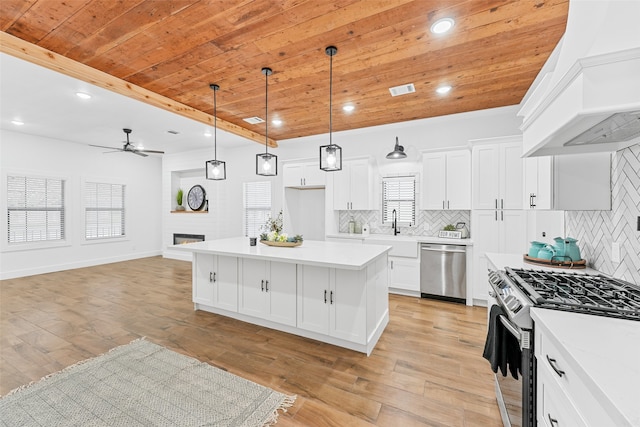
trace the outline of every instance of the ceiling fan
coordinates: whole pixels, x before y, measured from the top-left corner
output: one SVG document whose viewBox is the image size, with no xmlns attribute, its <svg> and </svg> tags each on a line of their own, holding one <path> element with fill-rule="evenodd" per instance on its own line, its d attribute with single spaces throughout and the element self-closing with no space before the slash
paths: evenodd
<svg viewBox="0 0 640 427">
<path fill-rule="evenodd" d="M 123 130 L 126 135 L 126 141 L 122 141 L 124 142 L 123 148 L 117 148 L 105 146 L 89 144 L 91 145 L 89 146 L 111 149 L 116 151 L 129 152 L 140 156 L 147 157 L 147 153 L 160 154 L 164 154 L 164 151 L 151 150 L 141 149 L 136 148 L 133 144 L 130 143 L 129 139 L 129 135 L 133 130 L 125 128 Z"/>
</svg>

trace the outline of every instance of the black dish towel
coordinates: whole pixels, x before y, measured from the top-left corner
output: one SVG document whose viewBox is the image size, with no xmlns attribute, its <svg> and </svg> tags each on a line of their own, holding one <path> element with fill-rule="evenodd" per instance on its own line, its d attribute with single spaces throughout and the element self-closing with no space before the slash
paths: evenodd
<svg viewBox="0 0 640 427">
<path fill-rule="evenodd" d="M 513 378 L 518 379 L 518 372 L 521 371 L 521 360 L 522 356 L 518 340 L 502 324 L 498 317 L 507 315 L 499 305 L 493 305 L 490 312 L 487 337 L 483 354 L 483 357 L 488 360 L 494 373 L 500 369 L 502 376 L 507 376 L 507 372 L 511 373 Z"/>
</svg>

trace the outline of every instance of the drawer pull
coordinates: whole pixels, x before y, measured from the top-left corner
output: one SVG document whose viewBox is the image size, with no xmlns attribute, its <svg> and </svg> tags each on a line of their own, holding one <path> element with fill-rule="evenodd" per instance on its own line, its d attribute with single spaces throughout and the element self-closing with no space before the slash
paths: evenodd
<svg viewBox="0 0 640 427">
<path fill-rule="evenodd" d="M 548 414 L 548 416 L 549 422 L 552 427 L 559 425 L 557 419 L 552 418 L 550 414 Z"/>
<path fill-rule="evenodd" d="M 565 371 L 560 370 L 556 365 L 557 362 L 556 359 L 550 358 L 547 354 L 546 356 L 547 360 L 552 369 L 557 373 L 559 377 L 562 377 L 565 373 Z"/>
</svg>

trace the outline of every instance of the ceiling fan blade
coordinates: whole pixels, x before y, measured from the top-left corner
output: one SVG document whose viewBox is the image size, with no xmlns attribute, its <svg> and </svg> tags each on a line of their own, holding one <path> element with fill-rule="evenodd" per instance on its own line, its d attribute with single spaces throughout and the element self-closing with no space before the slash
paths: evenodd
<svg viewBox="0 0 640 427">
<path fill-rule="evenodd" d="M 147 153 L 164 154 L 164 151 L 151 150 L 141 149 L 139 150 L 137 150 L 135 151 Z"/>
<path fill-rule="evenodd" d="M 108 149 L 120 151 L 124 151 L 124 150 L 119 148 L 106 146 L 97 145 L 89 144 L 89 146 L 95 147 Z"/>
<path fill-rule="evenodd" d="M 149 155 L 145 154 L 139 150 L 126 150 L 124 151 L 128 151 L 132 153 L 143 157 L 147 157 Z"/>
</svg>

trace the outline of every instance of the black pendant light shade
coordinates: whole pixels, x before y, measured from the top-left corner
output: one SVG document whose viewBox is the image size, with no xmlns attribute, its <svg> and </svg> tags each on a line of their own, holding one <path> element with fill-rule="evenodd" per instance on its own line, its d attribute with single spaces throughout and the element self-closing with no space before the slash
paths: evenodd
<svg viewBox="0 0 640 427">
<path fill-rule="evenodd" d="M 320 146 L 320 169 L 328 172 L 331 171 L 338 171 L 342 169 L 342 148 L 332 143 L 332 65 L 333 57 L 337 52 L 337 48 L 334 46 L 329 46 L 325 49 L 325 53 L 330 57 L 330 89 L 329 116 L 330 120 L 329 129 L 329 145 Z"/>
<path fill-rule="evenodd" d="M 226 163 L 223 161 L 217 160 L 217 107 L 216 92 L 221 88 L 216 84 L 210 84 L 209 86 L 214 92 L 214 159 L 206 161 L 205 165 L 206 175 L 206 179 L 211 180 L 226 180 Z"/>
<path fill-rule="evenodd" d="M 268 153 L 268 77 L 274 73 L 271 68 L 264 67 L 261 71 L 265 76 L 265 153 L 257 154 L 256 157 L 256 174 L 264 176 L 277 176 L 277 156 L 272 154 Z"/>
<path fill-rule="evenodd" d="M 406 158 L 407 156 L 402 145 L 399 145 L 398 137 L 396 137 L 396 141 L 395 146 L 393 151 L 386 155 L 387 160 L 388 159 L 399 159 Z"/>
</svg>

